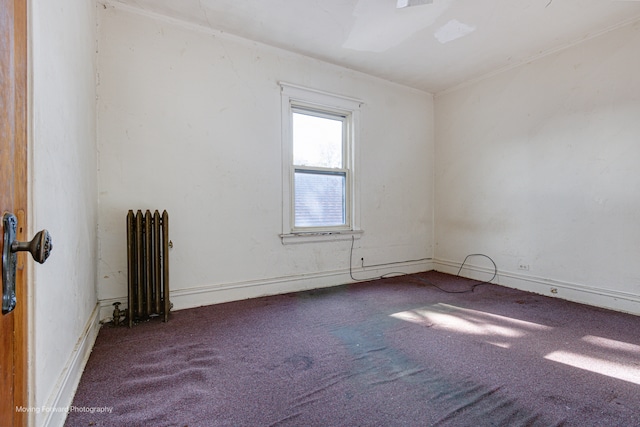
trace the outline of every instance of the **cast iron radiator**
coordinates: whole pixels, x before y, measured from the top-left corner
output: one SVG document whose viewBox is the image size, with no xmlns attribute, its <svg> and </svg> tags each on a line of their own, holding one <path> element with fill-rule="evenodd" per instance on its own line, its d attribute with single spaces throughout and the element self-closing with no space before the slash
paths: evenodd
<svg viewBox="0 0 640 427">
<path fill-rule="evenodd" d="M 151 317 L 162 316 L 164 321 L 168 321 L 168 317 L 171 306 L 169 298 L 169 219 L 166 210 L 160 215 L 157 210 L 152 214 L 148 209 L 144 215 L 140 209 L 134 216 L 133 210 L 129 210 L 127 217 L 127 249 L 128 271 L 128 305 L 126 315 L 129 327 L 135 322 L 146 320 Z"/>
</svg>

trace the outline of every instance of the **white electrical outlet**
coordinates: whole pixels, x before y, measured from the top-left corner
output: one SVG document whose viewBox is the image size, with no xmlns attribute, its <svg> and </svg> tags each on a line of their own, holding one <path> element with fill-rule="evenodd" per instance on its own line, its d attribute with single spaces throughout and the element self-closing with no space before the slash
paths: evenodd
<svg viewBox="0 0 640 427">
<path fill-rule="evenodd" d="M 530 270 L 530 265 L 522 262 L 518 264 L 518 268 L 519 270 L 528 271 Z"/>
</svg>

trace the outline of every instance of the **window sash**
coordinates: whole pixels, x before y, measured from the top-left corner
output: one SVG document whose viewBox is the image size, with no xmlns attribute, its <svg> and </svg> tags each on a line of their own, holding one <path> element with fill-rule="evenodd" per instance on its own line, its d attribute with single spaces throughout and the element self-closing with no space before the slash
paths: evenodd
<svg viewBox="0 0 640 427">
<path fill-rule="evenodd" d="M 349 166 L 350 162 L 349 149 L 351 145 L 350 134 L 350 120 L 351 114 L 347 112 L 331 110 L 319 107 L 312 107 L 307 104 L 301 106 L 292 100 L 290 111 L 291 122 L 293 126 L 293 115 L 297 113 L 330 120 L 342 121 L 341 168 L 327 168 L 292 164 L 291 190 L 291 231 L 296 232 L 347 230 L 351 228 L 350 212 L 351 199 Z M 300 173 L 315 175 L 324 175 L 343 176 L 344 180 L 341 201 L 341 213 L 342 219 L 339 224 L 334 220 L 328 220 L 324 224 L 317 221 L 323 212 L 328 213 L 332 210 L 332 206 L 300 206 L 301 194 L 296 184 L 296 176 Z M 293 151 L 294 140 L 292 131 L 291 146 Z M 331 203 L 331 200 L 325 199 L 324 202 Z M 315 211 L 315 215 L 311 211 Z"/>
<path fill-rule="evenodd" d="M 300 167 L 293 167 L 293 198 L 292 202 L 293 214 L 293 231 L 334 230 L 350 230 L 350 175 L 348 169 L 335 169 Z M 327 178 L 324 182 L 316 182 L 316 184 L 324 188 L 314 188 L 313 191 L 305 192 L 306 188 L 309 184 L 308 180 Z M 331 178 L 343 178 L 337 180 Z M 307 182 L 302 181 L 306 178 Z"/>
<path fill-rule="evenodd" d="M 313 117 L 330 120 L 337 121 L 342 123 L 341 129 L 342 131 L 341 140 L 340 165 L 342 169 L 347 169 L 349 164 L 349 150 L 350 142 L 349 133 L 350 115 L 341 113 L 329 112 L 316 109 L 315 111 L 308 108 L 302 108 L 295 106 L 292 102 L 291 113 L 291 121 L 292 127 L 294 122 L 293 115 L 296 114 L 301 114 Z M 314 167 L 319 165 L 301 165 L 295 163 L 295 145 L 294 134 L 292 130 L 292 148 L 294 155 L 294 167 L 302 166 L 307 167 Z"/>
</svg>

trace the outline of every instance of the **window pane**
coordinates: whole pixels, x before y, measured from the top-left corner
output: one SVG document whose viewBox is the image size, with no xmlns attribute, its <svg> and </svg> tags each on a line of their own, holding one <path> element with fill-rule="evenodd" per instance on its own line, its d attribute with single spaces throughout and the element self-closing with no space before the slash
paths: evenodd
<svg viewBox="0 0 640 427">
<path fill-rule="evenodd" d="M 345 201 L 346 173 L 339 173 L 333 174 L 304 171 L 295 171 L 295 227 L 302 227 L 338 226 L 346 223 Z"/>
<path fill-rule="evenodd" d="M 295 165 L 334 168 L 343 168 L 343 163 L 342 155 L 343 129 L 343 121 L 340 119 L 332 119 L 293 112 L 293 156 Z"/>
</svg>

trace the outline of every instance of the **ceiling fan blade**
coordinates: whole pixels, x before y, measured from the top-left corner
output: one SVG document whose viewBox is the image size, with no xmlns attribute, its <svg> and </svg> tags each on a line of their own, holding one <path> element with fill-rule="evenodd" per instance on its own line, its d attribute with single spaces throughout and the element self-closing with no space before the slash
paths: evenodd
<svg viewBox="0 0 640 427">
<path fill-rule="evenodd" d="M 434 0 L 397 0 L 396 8 L 400 9 L 401 8 L 423 5 L 428 4 L 432 4 Z"/>
</svg>

